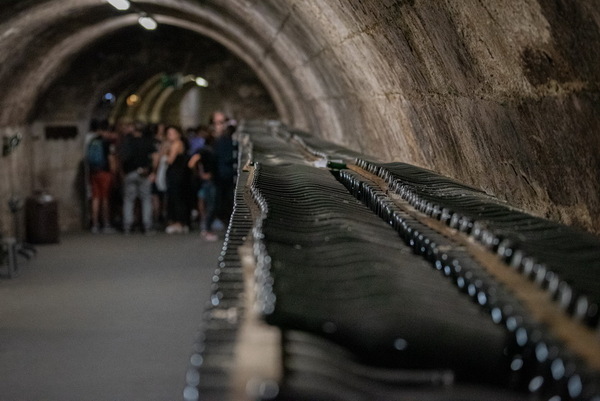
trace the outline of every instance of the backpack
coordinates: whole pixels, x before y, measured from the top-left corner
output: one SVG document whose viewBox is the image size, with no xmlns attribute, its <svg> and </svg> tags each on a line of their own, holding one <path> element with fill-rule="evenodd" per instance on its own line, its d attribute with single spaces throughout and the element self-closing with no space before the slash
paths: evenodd
<svg viewBox="0 0 600 401">
<path fill-rule="evenodd" d="M 91 170 L 104 170 L 108 167 L 108 163 L 105 152 L 103 140 L 100 138 L 95 138 L 91 140 L 88 146 L 86 154 L 86 160 Z"/>
</svg>

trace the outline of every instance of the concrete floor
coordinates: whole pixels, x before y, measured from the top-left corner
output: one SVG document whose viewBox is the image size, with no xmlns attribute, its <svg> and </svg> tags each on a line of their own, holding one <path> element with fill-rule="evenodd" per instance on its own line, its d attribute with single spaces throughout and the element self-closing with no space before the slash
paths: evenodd
<svg viewBox="0 0 600 401">
<path fill-rule="evenodd" d="M 83 234 L 62 236 L 60 245 L 39 245 L 37 256 L 29 262 L 20 257 L 20 277 L 0 280 L 0 401 L 170 401 L 181 400 L 189 357 L 201 323 L 201 315 L 209 295 L 210 281 L 222 243 L 204 243 L 197 233 L 171 236 L 161 234 L 151 237 L 137 236 Z"/>
</svg>

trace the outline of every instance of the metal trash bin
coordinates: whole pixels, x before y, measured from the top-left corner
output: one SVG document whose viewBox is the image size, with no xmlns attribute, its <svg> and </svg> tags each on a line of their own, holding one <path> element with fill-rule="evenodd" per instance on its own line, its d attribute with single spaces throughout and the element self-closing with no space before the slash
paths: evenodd
<svg viewBox="0 0 600 401">
<path fill-rule="evenodd" d="M 27 242 L 33 244 L 44 244 L 59 243 L 58 213 L 58 207 L 57 202 L 54 197 L 44 192 L 37 192 L 26 199 L 25 208 L 26 238 Z"/>
</svg>

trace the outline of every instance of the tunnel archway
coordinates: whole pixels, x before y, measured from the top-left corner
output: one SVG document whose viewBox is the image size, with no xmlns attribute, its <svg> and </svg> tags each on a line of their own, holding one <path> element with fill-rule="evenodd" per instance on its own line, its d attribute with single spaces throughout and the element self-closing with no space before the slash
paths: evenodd
<svg viewBox="0 0 600 401">
<path fill-rule="evenodd" d="M 485 3 L 444 3 L 434 7 L 420 1 L 401 1 L 378 4 L 355 0 L 339 3 L 310 0 L 301 5 L 293 1 L 201 0 L 134 0 L 135 7 L 155 17 L 161 27 L 169 27 L 211 38 L 244 62 L 263 84 L 282 122 L 384 160 L 402 160 L 447 175 L 486 191 L 538 215 L 600 233 L 600 217 L 595 212 L 600 206 L 598 111 L 600 20 L 597 9 L 585 1 L 551 2 L 532 0 L 510 5 L 497 1 Z M 30 192 L 40 182 L 35 177 L 46 160 L 35 161 L 36 155 L 57 151 L 81 151 L 75 146 L 44 145 L 44 122 L 39 121 L 41 97 L 66 72 L 73 61 L 96 42 L 137 23 L 137 11 L 119 12 L 102 0 L 26 1 L 8 0 L 0 12 L 0 83 L 6 90 L 0 101 L 0 129 L 5 137 L 22 135 L 21 145 L 8 157 L 0 159 L 2 169 L 9 172 L 9 180 L 0 187 L 3 194 Z M 128 80 L 126 71 L 114 71 L 111 87 Z M 89 114 L 103 94 L 100 90 L 83 109 Z M 85 132 L 83 111 L 76 124 L 80 132 Z M 56 112 L 54 124 L 64 124 L 63 117 Z M 50 164 L 45 172 L 62 168 Z M 13 178 L 18 175 L 28 179 L 24 181 Z"/>
<path fill-rule="evenodd" d="M 125 104 L 123 98 L 135 93 L 143 99 L 128 111 L 118 110 L 111 112 L 146 121 L 150 121 L 149 108 L 156 103 L 147 101 L 160 96 L 161 90 L 172 87 L 175 95 L 189 88 L 191 82 L 189 77 L 206 76 L 211 83 L 202 91 L 213 100 L 206 107 L 223 108 L 239 118 L 250 118 L 260 116 L 278 118 L 277 110 L 263 84 L 246 64 L 218 43 L 208 38 L 181 28 L 166 25 L 154 32 L 146 32 L 137 26 L 126 27 L 97 41 L 75 57 L 68 67 L 44 93 L 39 94 L 38 106 L 31 112 L 39 119 L 51 119 L 58 115 L 70 114 L 75 119 L 80 115 L 86 115 L 91 112 L 85 108 L 96 105 L 87 101 L 73 102 L 74 98 L 82 99 L 88 97 L 94 100 L 103 98 L 106 93 L 114 94 L 117 98 L 114 105 L 117 109 Z M 57 99 L 54 94 L 62 91 L 63 95 Z M 208 116 L 206 110 L 202 116 Z"/>
<path fill-rule="evenodd" d="M 210 37 L 218 37 L 215 29 L 202 26 L 201 15 L 185 14 L 179 10 L 155 4 L 146 6 L 160 22 L 160 29 L 149 33 L 138 26 L 136 13 L 118 13 L 104 2 L 78 2 L 62 3 L 56 8 L 44 2 L 28 11 L 28 16 L 18 15 L 5 36 L 16 35 L 16 24 L 23 32 L 30 28 L 35 31 L 20 38 L 25 50 L 9 61 L 6 70 L 21 63 L 25 68 L 9 77 L 15 83 L 10 86 L 0 117 L 9 128 L 23 133 L 23 143 L 28 145 L 27 153 L 16 157 L 11 175 L 21 174 L 25 168 L 32 180 L 29 184 L 10 179 L 6 193 L 27 194 L 37 188 L 64 194 L 67 189 L 67 199 L 60 199 L 64 210 L 77 209 L 78 187 L 77 173 L 82 151 L 81 142 L 91 119 L 111 117 L 113 121 L 122 118 L 154 122 L 161 120 L 175 124 L 181 123 L 177 117 L 185 94 L 191 90 L 188 81 L 175 88 L 171 85 L 154 85 L 154 102 L 146 99 L 133 107 L 118 110 L 128 95 L 140 90 L 152 76 L 205 75 L 210 79 L 209 87 L 203 91 L 204 104 L 198 119 L 204 122 L 212 109 L 223 109 L 237 118 L 281 118 L 281 104 L 274 103 L 269 92 L 275 86 L 272 79 L 265 85 L 250 66 L 228 48 Z M 74 128 L 81 134 L 78 140 L 47 141 L 44 132 L 48 129 Z M 62 229 L 75 229 L 81 220 L 68 211 L 61 219 Z M 31 39 L 39 31 L 47 46 Z M 112 102 L 105 102 L 104 97 L 110 93 L 117 98 Z"/>
<path fill-rule="evenodd" d="M 14 41 L 10 46 L 18 46 L 20 51 L 6 58 L 2 71 L 9 74 L 13 84 L 9 86 L 12 101 L 1 109 L 0 121 L 3 125 L 16 124 L 31 120 L 36 98 L 65 70 L 75 57 L 87 51 L 97 41 L 115 34 L 119 30 L 128 28 L 139 30 L 136 13 L 119 13 L 102 0 L 88 0 L 81 2 L 67 1 L 56 5 L 43 2 L 14 17 L 4 37 Z M 153 2 L 136 2 L 136 7 L 152 14 L 161 25 L 159 32 L 170 26 L 180 28 L 185 31 L 198 33 L 214 40 L 242 59 L 258 76 L 275 102 L 279 114 L 284 121 L 302 126 L 303 115 L 297 111 L 293 94 L 297 89 L 292 78 L 278 59 L 277 54 L 265 48 L 269 40 L 259 36 L 260 28 L 265 28 L 272 21 L 261 21 L 255 14 L 256 20 L 249 21 L 237 15 L 235 7 L 217 8 L 209 4 L 194 5 L 190 3 L 184 6 L 169 0 Z M 273 60 L 266 63 L 265 52 Z M 16 70 L 17 65 L 27 67 Z M 269 65 L 278 61 L 281 65 Z M 289 42 L 290 49 L 295 45 Z"/>
<path fill-rule="evenodd" d="M 84 139 L 91 117 L 125 118 L 152 121 L 181 118 L 177 112 L 193 84 L 163 86 L 158 80 L 161 76 L 203 75 L 211 85 L 201 93 L 200 115 L 212 107 L 225 108 L 237 118 L 275 118 L 379 162 L 398 161 L 428 169 L 492 195 L 513 208 L 600 234 L 600 41 L 600 8 L 595 0 L 455 1 L 389 0 L 379 2 L 359 0 L 131 0 L 135 7 L 125 12 L 115 10 L 104 0 L 4 0 L 0 13 L 0 137 L 3 146 L 0 167 L 6 178 L 0 181 L 0 234 L 12 232 L 12 217 L 4 205 L 13 194 L 24 196 L 44 188 L 59 199 L 60 228 L 64 231 L 81 228 L 81 161 Z M 155 18 L 160 28 L 146 33 L 136 24 L 141 11 Z M 515 252 L 529 280 L 539 263 Z M 514 253 L 490 235 L 491 257 L 496 258 L 498 250 Z M 128 108 L 124 103 L 130 95 L 142 92 L 141 101 Z M 231 75 L 240 81 L 228 87 L 218 84 Z M 462 219 L 460 224 L 469 230 L 470 219 Z M 116 96 L 114 104 L 106 99 L 107 92 Z M 206 54 L 224 57 L 207 61 Z M 566 297 L 571 298 L 571 289 L 564 285 Z"/>
</svg>

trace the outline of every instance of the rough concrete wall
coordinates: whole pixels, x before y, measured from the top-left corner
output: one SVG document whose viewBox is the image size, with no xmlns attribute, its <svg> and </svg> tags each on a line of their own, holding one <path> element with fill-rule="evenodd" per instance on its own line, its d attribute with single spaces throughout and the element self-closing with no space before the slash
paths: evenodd
<svg viewBox="0 0 600 401">
<path fill-rule="evenodd" d="M 82 160 L 83 156 L 83 144 L 88 128 L 88 120 L 80 121 L 69 119 L 67 120 L 57 120 L 37 121 L 31 128 L 32 143 L 30 145 L 30 156 L 29 163 L 31 171 L 30 194 L 36 191 L 42 191 L 53 196 L 58 205 L 59 227 L 60 231 L 71 231 L 82 227 L 84 209 L 82 207 L 82 203 L 85 198 L 85 191 Z M 77 136 L 72 138 L 52 139 L 46 137 L 45 130 L 47 126 L 71 126 L 77 128 Z"/>
<path fill-rule="evenodd" d="M 539 1 L 531 0 L 517 2 L 491 1 L 432 2 L 419 0 L 371 2 L 355 1 L 317 2 L 293 10 L 316 36 L 302 68 L 321 71 L 327 86 L 320 97 L 306 98 L 319 117 L 320 132 L 325 136 L 387 160 L 400 160 L 427 167 L 483 189 L 533 213 L 600 232 L 600 217 L 595 212 L 600 206 L 600 105 L 599 97 L 600 65 L 599 8 L 586 2 Z M 330 110 L 339 116 L 339 121 L 328 121 Z"/>
<path fill-rule="evenodd" d="M 32 173 L 31 162 L 31 139 L 25 126 L 14 126 L 0 129 L 0 138 L 3 138 L 2 146 L 4 142 L 4 138 L 10 138 L 18 134 L 22 135 L 22 141 L 10 154 L 4 155 L 0 152 L 0 171 L 2 175 L 0 182 L 0 234 L 14 236 L 13 214 L 12 216 L 7 202 L 13 197 L 17 197 L 23 200 L 31 194 L 30 178 Z M 18 219 L 22 220 L 24 214 L 22 210 L 18 215 Z M 21 231 L 21 236 L 25 233 Z"/>
</svg>

